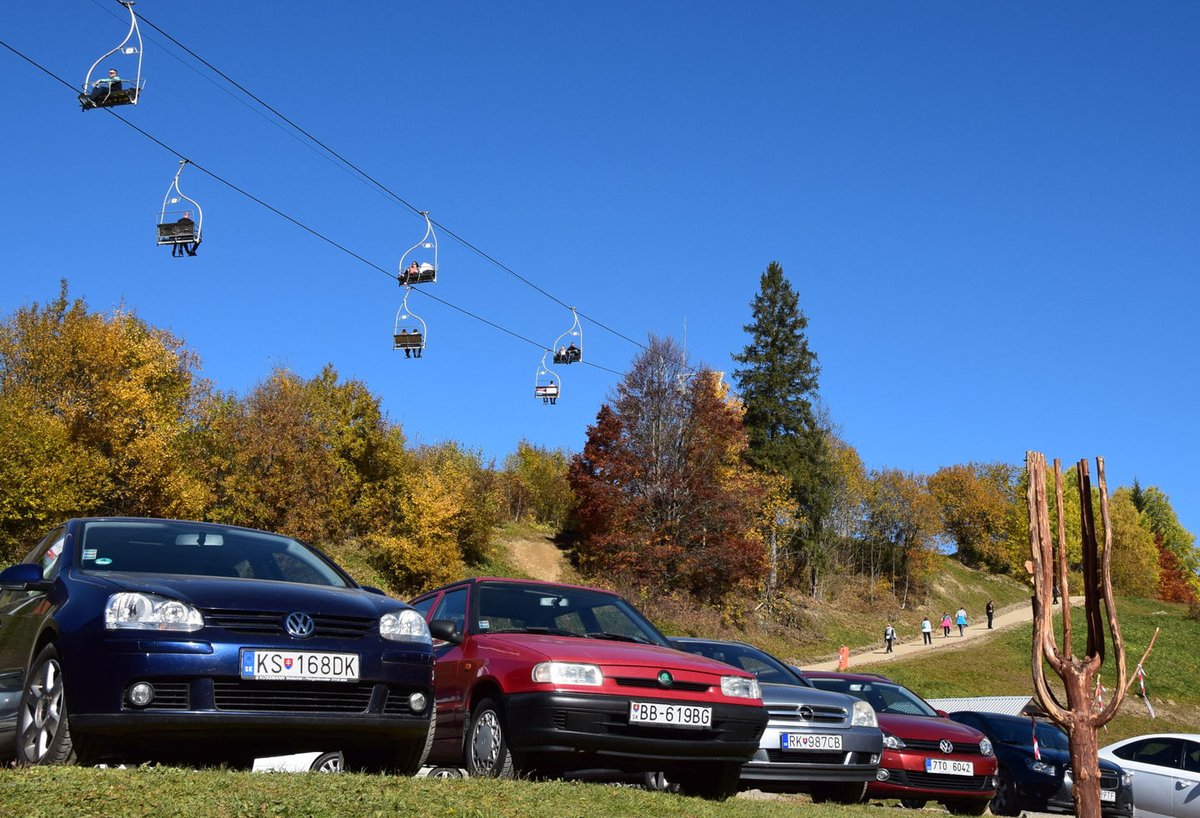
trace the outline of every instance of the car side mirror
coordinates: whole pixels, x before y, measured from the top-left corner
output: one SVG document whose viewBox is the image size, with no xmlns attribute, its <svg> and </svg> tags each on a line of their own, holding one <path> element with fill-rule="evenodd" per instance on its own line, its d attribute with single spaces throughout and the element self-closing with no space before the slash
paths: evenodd
<svg viewBox="0 0 1200 818">
<path fill-rule="evenodd" d="M 432 620 L 429 624 L 430 633 L 433 639 L 460 645 L 464 639 L 459 633 L 455 622 L 451 620 Z"/>
<path fill-rule="evenodd" d="M 41 565 L 32 563 L 24 563 L 11 566 L 0 572 L 0 590 L 11 591 L 48 591 L 53 588 L 53 581 L 43 579 Z"/>
<path fill-rule="evenodd" d="M 946 710 L 936 709 L 937 715 L 942 718 L 949 718 L 949 714 Z"/>
</svg>

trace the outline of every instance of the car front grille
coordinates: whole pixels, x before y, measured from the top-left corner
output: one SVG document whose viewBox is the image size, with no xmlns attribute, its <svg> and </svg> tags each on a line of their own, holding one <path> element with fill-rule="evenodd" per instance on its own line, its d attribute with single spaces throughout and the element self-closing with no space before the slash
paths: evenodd
<svg viewBox="0 0 1200 818">
<path fill-rule="evenodd" d="M 617 685 L 629 687 L 647 688 L 661 691 L 665 690 L 695 692 L 708 692 L 713 686 L 705 683 L 675 681 L 668 687 L 663 687 L 655 678 L 639 678 L 619 677 L 615 679 Z"/>
<path fill-rule="evenodd" d="M 968 776 L 937 774 L 914 771 L 890 770 L 891 776 L 888 783 L 913 786 L 926 789 L 953 790 L 968 792 L 980 792 L 990 789 L 991 776 Z"/>
<path fill-rule="evenodd" d="M 939 740 L 921 740 L 904 738 L 905 747 L 911 750 L 918 750 L 942 754 Z M 952 741 L 952 753 L 981 755 L 979 742 L 963 741 Z"/>
<path fill-rule="evenodd" d="M 779 722 L 815 724 L 841 725 L 845 723 L 847 716 L 847 712 L 844 708 L 829 706 L 816 706 L 810 707 L 801 705 L 767 704 L 770 721 Z M 812 715 L 810 719 L 805 719 L 802 714 L 803 710 L 811 711 Z"/>
<path fill-rule="evenodd" d="M 230 681 L 215 680 L 214 685 L 214 702 L 218 711 L 313 713 L 364 713 L 368 711 L 375 685 L 368 683 L 353 684 L 285 682 L 281 683 Z"/>
<path fill-rule="evenodd" d="M 1117 790 L 1119 787 L 1119 775 L 1114 772 L 1101 770 L 1101 789 L 1112 790 Z"/>
<path fill-rule="evenodd" d="M 772 763 L 797 764 L 843 765 L 847 763 L 847 752 L 826 752 L 786 751 L 771 749 L 767 751 L 768 761 Z"/>
<path fill-rule="evenodd" d="M 289 612 L 273 612 L 218 609 L 200 609 L 206 625 L 223 629 L 232 633 L 266 636 L 285 635 L 284 621 Z M 375 618 L 369 618 L 312 614 L 315 625 L 314 637 L 361 638 L 371 632 L 378 622 Z"/>
</svg>

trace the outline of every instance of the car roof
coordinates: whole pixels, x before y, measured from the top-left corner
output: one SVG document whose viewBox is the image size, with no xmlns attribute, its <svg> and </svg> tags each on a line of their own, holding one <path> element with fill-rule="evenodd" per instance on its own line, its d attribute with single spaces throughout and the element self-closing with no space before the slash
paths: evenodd
<svg viewBox="0 0 1200 818">
<path fill-rule="evenodd" d="M 850 673 L 818 670 L 808 671 L 802 669 L 802 673 L 806 676 L 812 678 L 823 678 L 844 679 L 852 681 L 869 682 L 885 682 L 893 684 L 900 684 L 881 674 L 865 673 Z"/>
<path fill-rule="evenodd" d="M 1116 747 L 1124 745 L 1134 741 L 1147 739 L 1162 738 L 1191 740 L 1200 743 L 1200 734 L 1196 733 L 1151 733 L 1134 736 L 1106 745 L 1106 747 Z"/>
<path fill-rule="evenodd" d="M 522 578 L 484 576 L 466 578 L 442 585 L 420 594 L 415 598 L 423 598 L 442 591 L 469 585 L 488 583 L 517 584 L 522 585 L 587 591 L 615 596 L 621 596 L 613 591 L 597 587 Z"/>
</svg>

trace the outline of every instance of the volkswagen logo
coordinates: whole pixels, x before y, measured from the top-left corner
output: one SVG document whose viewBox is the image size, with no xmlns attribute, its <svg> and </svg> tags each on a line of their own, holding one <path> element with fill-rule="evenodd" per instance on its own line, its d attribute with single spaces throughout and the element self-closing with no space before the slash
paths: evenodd
<svg viewBox="0 0 1200 818">
<path fill-rule="evenodd" d="M 311 616 L 305 613 L 299 612 L 295 612 L 288 614 L 285 620 L 285 628 L 288 634 L 294 638 L 303 639 L 312 636 L 315 630 L 315 623 Z"/>
<path fill-rule="evenodd" d="M 942 752 L 946 754 L 950 754 L 954 751 L 954 747 L 951 741 L 944 739 L 939 742 L 939 747 Z"/>
<path fill-rule="evenodd" d="M 671 687 L 673 683 L 673 678 L 670 672 L 666 670 L 661 670 L 657 676 L 657 680 L 660 685 L 665 688 Z"/>
<path fill-rule="evenodd" d="M 814 717 L 814 711 L 809 705 L 802 705 L 798 711 L 801 718 L 806 721 L 812 721 Z"/>
</svg>

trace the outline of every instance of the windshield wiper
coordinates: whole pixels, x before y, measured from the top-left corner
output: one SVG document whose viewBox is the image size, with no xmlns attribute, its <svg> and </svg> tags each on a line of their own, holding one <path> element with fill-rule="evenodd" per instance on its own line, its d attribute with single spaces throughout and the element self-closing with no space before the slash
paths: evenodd
<svg viewBox="0 0 1200 818">
<path fill-rule="evenodd" d="M 657 644 L 642 637 L 605 632 L 588 632 L 585 637 L 590 638 L 652 645 Z"/>
<path fill-rule="evenodd" d="M 537 635 L 551 635 L 575 637 L 580 637 L 581 635 L 571 631 L 563 629 L 550 627 L 525 627 L 521 628 L 513 628 L 497 630 L 489 630 L 488 633 L 496 634 L 505 633 L 525 633 Z"/>
</svg>

